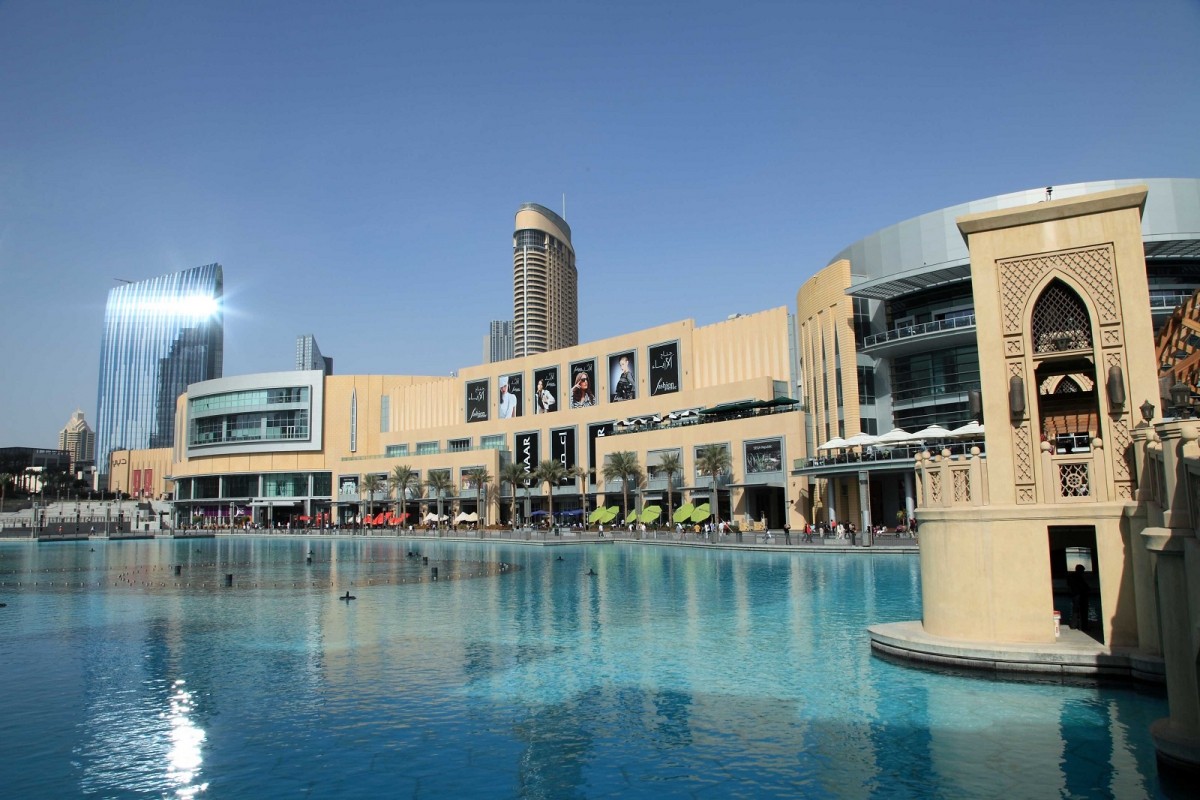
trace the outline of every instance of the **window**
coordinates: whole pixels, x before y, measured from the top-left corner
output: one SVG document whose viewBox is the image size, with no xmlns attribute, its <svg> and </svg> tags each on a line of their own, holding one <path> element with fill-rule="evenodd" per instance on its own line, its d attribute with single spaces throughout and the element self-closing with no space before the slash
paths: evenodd
<svg viewBox="0 0 1200 800">
<path fill-rule="evenodd" d="M 390 397 L 387 395 L 382 395 L 380 401 L 380 424 L 379 433 L 390 433 Z"/>
<path fill-rule="evenodd" d="M 870 325 L 870 320 L 869 301 L 864 298 L 855 297 L 853 300 L 853 327 L 856 347 L 862 348 L 865 337 L 871 334 Z"/>
<path fill-rule="evenodd" d="M 436 454 L 440 452 L 439 441 L 431 441 L 429 442 L 421 442 L 417 444 L 416 455 L 421 455 Z"/>
<path fill-rule="evenodd" d="M 500 450 L 504 450 L 506 445 L 506 438 L 503 434 L 480 437 L 480 447 L 483 449 Z"/>
<path fill-rule="evenodd" d="M 859 366 L 857 369 L 858 374 L 859 396 L 860 404 L 867 405 L 874 405 L 876 402 L 876 395 L 874 369 L 866 366 Z"/>
<path fill-rule="evenodd" d="M 448 441 L 448 448 L 449 452 L 462 452 L 470 450 L 470 439 L 464 439 L 453 439 Z"/>
<path fill-rule="evenodd" d="M 408 456 L 408 443 L 403 444 L 389 445 L 385 447 L 385 456 L 390 458 Z"/>
</svg>

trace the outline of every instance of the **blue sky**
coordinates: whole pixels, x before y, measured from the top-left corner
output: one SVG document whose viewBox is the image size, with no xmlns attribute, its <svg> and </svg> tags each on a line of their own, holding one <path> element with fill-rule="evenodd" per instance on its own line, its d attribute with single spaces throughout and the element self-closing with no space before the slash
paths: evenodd
<svg viewBox="0 0 1200 800">
<path fill-rule="evenodd" d="M 581 338 L 587 341 L 691 316 L 702 323 L 793 302 L 798 286 L 845 246 L 882 227 L 954 203 L 1027 188 L 1087 180 L 1200 176 L 1200 4 L 1193 2 L 920 2 L 558 3 L 54 2 L 0 2 L 0 297 L 6 335 L 0 389 L 0 445 L 50 446 L 76 406 L 93 421 L 104 302 L 115 278 L 137 280 L 218 260 L 226 279 L 225 374 L 292 368 L 295 335 L 312 332 L 340 372 L 444 374 L 479 361 L 488 320 L 511 317 L 511 231 L 517 205 L 532 200 L 560 211 L 564 192 L 580 271 Z"/>
</svg>

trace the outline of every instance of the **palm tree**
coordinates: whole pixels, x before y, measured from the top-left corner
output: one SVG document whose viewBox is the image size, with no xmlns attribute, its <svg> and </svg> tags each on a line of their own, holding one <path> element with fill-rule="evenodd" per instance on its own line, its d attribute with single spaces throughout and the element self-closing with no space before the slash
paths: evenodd
<svg viewBox="0 0 1200 800">
<path fill-rule="evenodd" d="M 728 449 L 722 445 L 707 445 L 702 447 L 696 458 L 696 468 L 698 472 L 711 478 L 711 511 L 714 517 L 719 519 L 719 507 L 718 484 L 719 477 L 730 469 L 732 465 L 732 458 Z"/>
<path fill-rule="evenodd" d="M 501 467 L 498 479 L 501 485 L 508 483 L 512 490 L 510 509 L 510 524 L 516 521 L 516 510 L 518 486 L 523 486 L 528 474 L 523 464 L 515 461 L 506 463 Z"/>
<path fill-rule="evenodd" d="M 583 521 L 586 528 L 587 518 L 587 482 L 594 471 L 580 465 L 576 465 L 567 470 L 566 477 L 576 482 L 583 481 L 582 485 L 577 484 L 580 489 L 579 495 L 581 504 Z"/>
<path fill-rule="evenodd" d="M 560 485 L 567 476 L 567 471 L 560 461 L 548 459 L 541 462 L 533 473 L 534 478 L 539 484 L 544 483 L 548 484 L 547 498 L 551 525 L 554 525 L 553 500 L 553 487 Z"/>
<path fill-rule="evenodd" d="M 486 467 L 478 467 L 468 471 L 465 476 L 467 484 L 476 490 L 480 495 L 481 501 L 476 504 L 481 513 L 480 526 L 486 528 L 487 520 L 487 505 L 488 499 L 487 492 L 493 482 L 493 478 Z"/>
<path fill-rule="evenodd" d="M 13 474 L 5 472 L 6 473 L 0 473 L 0 512 L 3 512 L 4 503 L 6 496 L 6 490 L 8 485 L 14 478 Z"/>
<path fill-rule="evenodd" d="M 667 480 L 668 509 L 666 519 L 669 524 L 673 515 L 673 488 L 674 476 L 682 472 L 682 460 L 679 451 L 673 451 L 660 456 L 657 469 L 661 473 L 665 473 Z"/>
<path fill-rule="evenodd" d="M 453 488 L 453 481 L 450 474 L 450 470 L 446 469 L 430 470 L 427 477 L 426 485 L 434 495 L 437 501 L 437 512 L 439 524 L 443 515 L 443 497 L 445 492 Z"/>
<path fill-rule="evenodd" d="M 390 489 L 396 491 L 398 516 L 404 521 L 403 517 L 406 512 L 407 493 L 414 484 L 419 483 L 419 473 L 408 465 L 397 465 L 393 470 L 388 479 Z"/>
<path fill-rule="evenodd" d="M 622 512 L 623 517 L 628 516 L 628 492 L 631 481 L 638 482 L 644 477 L 644 473 L 638 461 L 637 454 L 631 451 L 620 451 L 611 453 L 603 470 L 605 481 L 621 480 L 623 501 Z"/>
<path fill-rule="evenodd" d="M 362 491 L 367 495 L 368 503 L 368 515 L 373 517 L 373 505 L 374 495 L 383 488 L 383 479 L 377 474 L 368 474 L 364 476 L 360 486 Z"/>
</svg>

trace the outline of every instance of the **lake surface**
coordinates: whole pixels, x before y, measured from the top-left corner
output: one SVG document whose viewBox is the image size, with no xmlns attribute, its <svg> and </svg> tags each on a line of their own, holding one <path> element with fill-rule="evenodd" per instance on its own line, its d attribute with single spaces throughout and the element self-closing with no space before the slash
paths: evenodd
<svg viewBox="0 0 1200 800">
<path fill-rule="evenodd" d="M 6 797 L 654 797 L 1153 797 L 1159 790 L 1149 724 L 1167 713 L 1164 695 L 1132 689 L 1009 682 L 949 675 L 890 663 L 871 654 L 866 625 L 920 617 L 919 558 L 902 554 L 754 553 L 615 544 L 555 548 L 394 540 L 248 538 L 0 545 L 0 791 Z"/>
</svg>

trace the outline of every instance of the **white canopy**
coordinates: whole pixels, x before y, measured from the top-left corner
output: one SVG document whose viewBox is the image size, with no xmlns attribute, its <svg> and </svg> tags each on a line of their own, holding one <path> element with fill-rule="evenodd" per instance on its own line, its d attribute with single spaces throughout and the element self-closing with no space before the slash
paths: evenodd
<svg viewBox="0 0 1200 800">
<path fill-rule="evenodd" d="M 972 421 L 967 424 L 955 429 L 951 432 L 951 436 L 958 438 L 964 438 L 984 435 L 984 426 L 976 421 Z"/>
<path fill-rule="evenodd" d="M 839 437 L 834 437 L 834 438 L 819 446 L 818 450 L 828 450 L 848 447 L 846 440 Z"/>
<path fill-rule="evenodd" d="M 849 447 L 872 445 L 877 442 L 877 437 L 864 433 L 859 433 L 846 440 L 845 445 Z"/>
<path fill-rule="evenodd" d="M 471 522 L 478 522 L 478 514 L 475 512 L 470 513 L 460 512 L 454 519 L 454 523 Z"/>
<path fill-rule="evenodd" d="M 953 438 L 950 431 L 938 425 L 932 425 L 911 435 L 913 439 L 940 439 Z"/>
<path fill-rule="evenodd" d="M 876 438 L 876 444 L 884 445 L 885 444 L 896 444 L 911 441 L 913 437 L 907 432 L 899 428 L 895 428 L 890 431 Z"/>
</svg>

